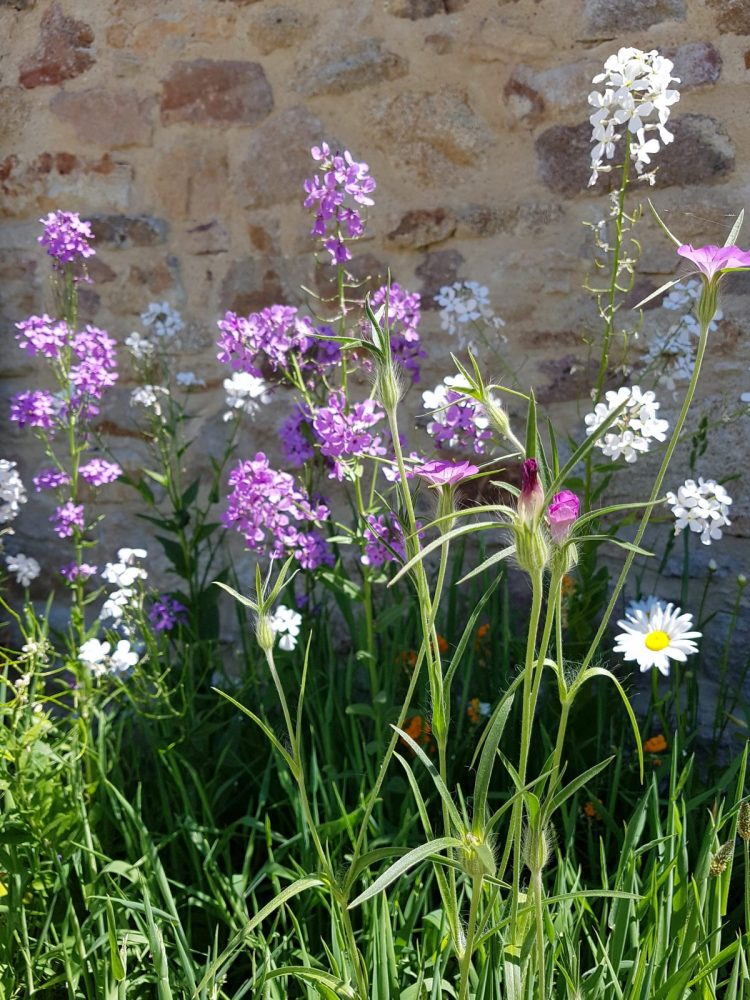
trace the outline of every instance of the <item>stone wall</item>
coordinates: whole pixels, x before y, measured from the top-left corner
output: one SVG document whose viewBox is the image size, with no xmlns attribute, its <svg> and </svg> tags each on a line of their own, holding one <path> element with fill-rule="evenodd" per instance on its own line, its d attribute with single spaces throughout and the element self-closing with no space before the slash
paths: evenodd
<svg viewBox="0 0 750 1000">
<path fill-rule="evenodd" d="M 31 385 L 37 368 L 13 343 L 13 322 L 50 305 L 45 257 L 36 243 L 39 216 L 60 207 L 94 220 L 97 254 L 83 304 L 84 316 L 124 340 L 150 301 L 170 301 L 189 323 L 179 368 L 199 370 L 209 383 L 192 400 L 205 419 L 206 455 L 223 434 L 221 371 L 215 360 L 215 320 L 227 309 L 247 311 L 278 301 L 301 303 L 300 285 L 325 288 L 326 265 L 313 263 L 300 185 L 310 172 L 309 145 L 324 139 L 347 147 L 368 163 L 379 187 L 355 268 L 362 274 L 386 273 L 423 295 L 423 337 L 431 353 L 422 381 L 429 388 L 451 369 L 432 296 L 443 283 L 473 278 L 488 286 L 508 338 L 485 363 L 490 374 L 510 369 L 548 405 L 560 426 L 578 427 L 591 381 L 590 337 L 595 317 L 591 299 L 582 289 L 593 247 L 582 221 L 594 222 L 607 213 L 605 184 L 589 189 L 588 91 L 605 58 L 623 44 L 657 49 L 674 59 L 683 94 L 673 116 L 676 141 L 660 154 L 656 189 L 647 190 L 685 241 L 722 242 L 733 214 L 748 202 L 750 7 L 744 0 L 318 0 L 0 0 L 0 162 L 3 397 Z M 726 422 L 747 386 L 747 282 L 736 281 L 724 298 L 725 315 L 701 392 L 701 404 L 719 424 L 700 472 L 719 477 L 746 467 L 745 422 Z M 131 384 L 125 376 L 112 394 L 106 424 L 125 463 L 138 467 L 145 455 L 127 403 Z M 645 244 L 638 295 L 647 294 L 675 272 L 673 250 L 644 218 L 640 230 Z M 741 480 L 730 488 L 736 500 L 733 538 L 711 551 L 729 580 L 747 564 L 748 509 Z M 106 546 L 133 536 L 128 492 L 116 486 L 104 502 Z M 19 522 L 19 536 L 29 553 L 47 557 L 49 542 L 38 535 L 49 509 L 35 496 Z M 5 426 L 3 455 L 19 459 L 27 482 L 36 467 L 29 435 Z M 240 446 L 247 455 L 269 444 L 274 418 Z M 652 313 L 647 312 L 641 339 L 647 340 Z"/>
</svg>

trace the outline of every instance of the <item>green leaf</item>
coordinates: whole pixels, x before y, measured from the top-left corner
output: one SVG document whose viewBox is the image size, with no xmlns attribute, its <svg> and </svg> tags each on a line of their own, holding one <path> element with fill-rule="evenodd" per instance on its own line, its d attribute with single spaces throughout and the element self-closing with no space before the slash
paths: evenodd
<svg viewBox="0 0 750 1000">
<path fill-rule="evenodd" d="M 574 685 L 577 687 L 579 683 L 584 683 L 591 676 L 602 676 L 608 678 L 616 687 L 620 695 L 629 718 L 635 739 L 638 752 L 640 772 L 640 779 L 643 783 L 644 773 L 644 761 L 640 733 L 633 708 L 620 682 L 611 671 L 601 667 L 590 667 L 585 671 L 585 675 Z"/>
<path fill-rule="evenodd" d="M 739 214 L 725 242 L 724 247 L 735 246 L 744 220 L 744 209 L 742 209 Z"/>
<path fill-rule="evenodd" d="M 303 966 L 283 966 L 264 973 L 259 987 L 273 979 L 283 977 L 289 977 L 311 982 L 316 986 L 320 985 L 328 989 L 335 995 L 341 997 L 345 1000 L 356 1000 L 357 995 L 354 990 L 340 979 L 325 971 Z"/>
<path fill-rule="evenodd" d="M 525 454 L 525 459 L 535 459 L 537 454 L 537 415 L 535 397 L 532 389 L 529 396 L 527 415 Z"/>
<path fill-rule="evenodd" d="M 392 865 L 367 889 L 349 904 L 348 908 L 352 909 L 381 892 L 413 867 L 432 855 L 440 853 L 451 848 L 458 848 L 462 846 L 461 841 L 453 837 L 442 837 L 430 841 L 411 850 Z"/>
<path fill-rule="evenodd" d="M 474 531 L 482 531 L 502 527 L 499 521 L 490 521 L 460 526 L 442 535 L 424 547 L 398 571 L 388 585 L 393 585 L 431 552 L 443 546 L 455 538 Z"/>
<path fill-rule="evenodd" d="M 231 587 L 224 583 L 217 580 L 212 584 L 219 587 L 231 595 L 236 600 L 240 603 L 250 608 L 255 612 L 259 611 L 257 603 L 249 598 L 245 597 Z"/>
<path fill-rule="evenodd" d="M 501 739 L 514 700 L 512 696 L 502 701 L 499 712 L 494 713 L 483 747 L 478 766 L 474 789 L 473 814 L 473 832 L 478 835 L 482 833 L 486 819 L 485 815 L 488 791 L 495 758 L 495 754 Z"/>
<path fill-rule="evenodd" d="M 196 501 L 200 486 L 200 476 L 191 483 L 183 493 L 181 499 L 181 504 L 183 508 L 189 507 Z"/>
<path fill-rule="evenodd" d="M 657 223 L 668 238 L 672 241 L 675 246 L 679 246 L 683 245 L 683 242 L 673 235 L 659 215 L 650 199 L 648 199 L 649 207 Z"/>
<path fill-rule="evenodd" d="M 503 549 L 489 557 L 459 580 L 457 585 L 459 585 L 478 575 L 512 555 L 515 551 L 515 543 Z"/>
<path fill-rule="evenodd" d="M 144 468 L 143 473 L 156 483 L 166 489 L 168 485 L 168 478 L 165 474 Z"/>
<path fill-rule="evenodd" d="M 587 784 L 598 774 L 603 770 L 615 759 L 614 754 L 601 762 L 595 765 L 574 779 L 567 785 L 555 794 L 553 789 L 550 790 L 554 796 L 547 807 L 545 804 L 546 819 L 551 817 L 562 805 L 569 798 L 580 788 Z"/>
<path fill-rule="evenodd" d="M 296 780 L 298 779 L 299 773 L 297 765 L 294 759 L 283 746 L 268 725 L 249 709 L 225 692 L 215 687 L 211 689 L 227 700 L 255 722 L 264 733 L 277 751 L 284 759 Z"/>
<path fill-rule="evenodd" d="M 110 949 L 110 959 L 113 978 L 118 982 L 122 982 L 126 977 L 126 972 L 119 952 L 116 929 L 116 923 L 111 899 L 108 897 L 106 901 L 107 927 L 108 940 Z"/>
<path fill-rule="evenodd" d="M 460 829 L 463 825 L 451 795 L 433 763 L 427 756 L 422 748 L 409 734 L 402 730 L 398 726 L 392 725 L 391 728 L 398 733 L 424 765 L 431 777 L 436 788 L 447 808 L 449 814 L 456 827 Z"/>
</svg>

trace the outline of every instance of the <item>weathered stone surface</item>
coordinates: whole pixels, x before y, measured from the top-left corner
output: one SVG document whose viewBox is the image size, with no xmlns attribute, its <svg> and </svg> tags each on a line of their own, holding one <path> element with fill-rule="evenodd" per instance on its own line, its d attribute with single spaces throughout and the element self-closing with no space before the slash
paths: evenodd
<svg viewBox="0 0 750 1000">
<path fill-rule="evenodd" d="M 259 63 L 234 60 L 197 59 L 175 63 L 164 80 L 161 104 L 161 119 L 163 123 L 188 122 L 196 124 L 255 124 L 264 119 L 273 108 L 273 95 L 264 70 Z"/>
<path fill-rule="evenodd" d="M 372 126 L 372 141 L 390 154 L 397 149 L 400 163 L 413 168 L 420 180 L 442 184 L 446 182 L 445 169 L 454 166 L 475 166 L 483 160 L 496 142 L 496 137 L 487 124 L 471 107 L 466 93 L 459 89 L 444 87 L 438 90 L 427 92 L 404 91 L 394 97 L 385 98 L 376 104 L 369 113 Z"/>
<path fill-rule="evenodd" d="M 602 68 L 597 60 L 586 59 L 577 62 L 538 70 L 524 64 L 516 65 L 504 87 L 503 94 L 506 105 L 513 119 L 530 125 L 539 120 L 548 109 L 561 110 L 579 108 L 592 88 L 591 78 Z"/>
<path fill-rule="evenodd" d="M 95 286 L 109 283 L 117 278 L 117 273 L 108 265 L 104 262 L 99 254 L 98 254 L 86 260 L 86 270 L 90 278 Z"/>
<path fill-rule="evenodd" d="M 423 281 L 420 289 L 423 310 L 437 309 L 434 297 L 442 286 L 450 284 L 457 280 L 460 268 L 465 263 L 465 259 L 457 250 L 443 250 L 425 253 L 421 262 L 415 269 L 415 274 Z"/>
<path fill-rule="evenodd" d="M 735 153 L 734 146 L 724 126 L 717 120 L 709 116 L 688 114 L 670 120 L 670 128 L 675 134 L 674 142 L 662 148 L 654 158 L 657 187 L 710 183 L 728 176 L 734 168 Z M 614 183 L 615 173 L 602 175 L 593 190 L 587 188 L 589 176 L 590 124 L 586 122 L 578 126 L 554 126 L 541 134 L 535 142 L 538 174 L 544 184 L 557 194 L 570 195 L 589 190 L 600 194 Z"/>
<path fill-rule="evenodd" d="M 93 160 L 65 152 L 50 153 L 45 152 L 29 160 L 15 154 L 8 155 L 0 163 L 0 187 L 2 208 L 6 213 L 17 216 L 33 211 L 54 210 L 64 203 L 67 209 L 90 211 L 93 204 L 105 204 L 113 208 L 125 209 L 130 195 L 133 173 L 129 164 L 116 161 L 108 154 Z"/>
<path fill-rule="evenodd" d="M 425 36 L 424 43 L 438 55 L 444 55 L 454 51 L 455 41 L 453 36 L 447 33 L 438 32 Z"/>
<path fill-rule="evenodd" d="M 660 150 L 657 162 L 659 167 L 656 177 L 656 186 L 708 184 L 723 179 L 733 172 L 735 161 L 735 148 L 723 124 L 712 116 L 687 114 L 669 121 L 675 136 L 674 142 Z"/>
<path fill-rule="evenodd" d="M 135 89 L 103 90 L 99 88 L 77 92 L 59 91 L 50 102 L 50 108 L 54 114 L 73 125 L 77 138 L 85 142 L 92 142 L 115 149 L 135 145 L 144 145 L 150 141 L 153 130 L 152 116 L 153 100 L 150 96 L 141 96 Z"/>
<path fill-rule="evenodd" d="M 380 38 L 354 38 L 349 44 L 338 38 L 325 47 L 315 47 L 309 57 L 298 63 L 298 74 L 293 88 L 305 96 L 328 94 L 342 94 L 406 75 L 408 63 L 405 58 L 385 48 Z"/>
<path fill-rule="evenodd" d="M 538 232 L 563 217 L 564 211 L 560 204 L 533 201 L 500 205 L 469 204 L 456 210 L 458 224 L 455 235 L 460 238 L 471 237 L 485 238 L 508 232 L 515 233 Z"/>
<path fill-rule="evenodd" d="M 319 142 L 326 133 L 322 121 L 302 107 L 294 107 L 284 111 L 265 122 L 255 130 L 248 144 L 248 152 L 241 169 L 240 197 L 245 207 L 264 207 L 300 198 L 304 179 L 309 176 L 314 165 L 309 153 L 310 147 Z"/>
<path fill-rule="evenodd" d="M 317 17 L 311 10 L 299 9 L 284 3 L 278 3 L 268 7 L 262 7 L 254 18 L 250 28 L 249 37 L 263 55 L 267 55 L 276 50 L 298 45 L 310 36 L 317 21 Z"/>
<path fill-rule="evenodd" d="M 547 383 L 534 385 L 537 402 L 546 403 L 566 400 L 572 398 L 585 398 L 596 379 L 597 361 L 582 355 L 566 354 L 549 360 L 540 362 L 538 366 L 540 372 L 548 378 Z M 560 332 L 544 332 L 540 337 L 544 343 L 556 342 L 561 339 Z"/>
<path fill-rule="evenodd" d="M 39 41 L 35 50 L 20 63 L 19 83 L 27 89 L 53 84 L 79 76 L 94 64 L 95 58 L 91 49 L 94 39 L 93 31 L 88 24 L 65 15 L 58 0 L 54 0 L 41 20 Z"/>
<path fill-rule="evenodd" d="M 146 247 L 164 243 L 167 237 L 168 227 L 166 220 L 144 215 L 133 216 L 109 215 L 89 215 L 97 245 L 105 244 L 121 248 Z"/>
<path fill-rule="evenodd" d="M 243 258 L 232 262 L 222 283 L 221 294 L 222 308 L 245 315 L 276 303 L 286 301 L 288 296 L 280 275 L 271 265 L 271 261 L 260 261 L 255 258 Z"/>
<path fill-rule="evenodd" d="M 466 6 L 469 0 L 392 0 L 388 7 L 388 12 L 397 17 L 413 20 L 432 17 L 439 14 L 450 14 L 461 9 Z"/>
<path fill-rule="evenodd" d="M 719 32 L 738 35 L 750 35 L 750 7 L 745 0 L 708 0 L 708 5 L 716 11 L 716 25 Z"/>
<path fill-rule="evenodd" d="M 196 255 L 209 255 L 228 252 L 229 248 L 229 234 L 224 226 L 216 219 L 211 221 L 193 226 L 187 229 L 181 244 L 188 253 Z"/>
<path fill-rule="evenodd" d="M 450 238 L 456 230 L 457 221 L 453 213 L 443 208 L 423 209 L 410 210 L 404 214 L 396 227 L 387 234 L 388 241 L 398 247 L 416 249 L 422 249 Z"/>
<path fill-rule="evenodd" d="M 551 190 L 560 195 L 572 195 L 586 189 L 590 173 L 591 126 L 587 121 L 577 126 L 556 125 L 546 130 L 537 137 L 534 144 L 537 162 L 537 171 L 541 181 Z M 597 193 L 605 189 L 608 175 L 604 174 L 597 183 Z"/>
<path fill-rule="evenodd" d="M 621 34 L 649 28 L 658 23 L 669 20 L 685 21 L 687 14 L 685 0 L 586 0 L 583 15 L 583 25 L 584 31 L 588 37 L 614 38 Z"/>
<path fill-rule="evenodd" d="M 721 55 L 714 45 L 708 42 L 691 42 L 680 46 L 673 50 L 665 50 L 663 54 L 674 61 L 673 74 L 680 79 L 679 89 L 683 91 L 688 88 L 714 84 L 720 78 L 723 62 Z"/>
<path fill-rule="evenodd" d="M 137 302 L 143 302 L 146 295 L 157 296 L 162 296 L 166 293 L 173 293 L 176 289 L 181 291 L 180 270 L 179 260 L 174 255 L 170 255 L 165 258 L 146 264 L 135 264 L 130 267 L 128 281 L 134 288 Z"/>
<path fill-rule="evenodd" d="M 0 88 L 0 142 L 5 143 L 9 140 L 16 140 L 20 131 L 29 119 L 31 110 L 28 102 L 24 100 L 24 92 L 20 87 L 9 86 Z"/>
<path fill-rule="evenodd" d="M 36 0 L 0 0 L 0 8 L 5 7 L 13 7 L 16 11 L 21 11 L 29 9 L 35 5 Z"/>
<path fill-rule="evenodd" d="M 182 137 L 172 144 L 163 146 L 155 162 L 156 170 L 152 180 L 159 213 L 170 219 L 210 217 L 219 213 L 229 186 L 229 165 L 225 138 L 216 132 L 209 143 L 203 142 L 197 145 L 188 138 Z"/>
</svg>

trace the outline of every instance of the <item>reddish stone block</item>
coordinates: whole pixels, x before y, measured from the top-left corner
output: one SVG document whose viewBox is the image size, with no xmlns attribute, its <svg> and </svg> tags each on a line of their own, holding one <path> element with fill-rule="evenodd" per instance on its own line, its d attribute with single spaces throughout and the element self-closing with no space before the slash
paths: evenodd
<svg viewBox="0 0 750 1000">
<path fill-rule="evenodd" d="M 273 108 L 273 97 L 270 85 L 261 64 L 234 60 L 197 59 L 175 63 L 163 83 L 163 94 L 161 102 L 161 118 L 163 123 L 188 122 L 199 124 L 227 123 L 232 124 L 256 124 L 267 116 Z"/>
<path fill-rule="evenodd" d="M 144 145 L 149 143 L 153 129 L 151 118 L 153 98 L 140 96 L 134 89 L 111 91 L 96 88 L 77 92 L 59 91 L 50 102 L 50 108 L 56 116 L 71 123 L 75 130 L 77 138 L 85 142 L 93 142 L 109 148 L 119 148 L 131 145 Z"/>
<path fill-rule="evenodd" d="M 59 2 L 55 0 L 42 18 L 38 45 L 32 54 L 23 60 L 20 67 L 19 83 L 27 89 L 54 84 L 79 76 L 93 65 L 96 61 L 91 49 L 94 37 L 91 27 L 86 23 L 64 15 Z"/>
</svg>

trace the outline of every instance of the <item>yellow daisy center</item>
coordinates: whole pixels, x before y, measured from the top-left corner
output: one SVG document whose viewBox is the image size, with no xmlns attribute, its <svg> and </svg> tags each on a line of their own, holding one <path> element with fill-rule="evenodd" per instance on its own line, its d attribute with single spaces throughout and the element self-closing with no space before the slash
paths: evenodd
<svg viewBox="0 0 750 1000">
<path fill-rule="evenodd" d="M 661 630 L 655 630 L 647 635 L 645 639 L 645 644 L 648 649 L 652 651 L 660 651 L 666 648 L 670 643 L 670 638 L 668 634 Z"/>
</svg>

